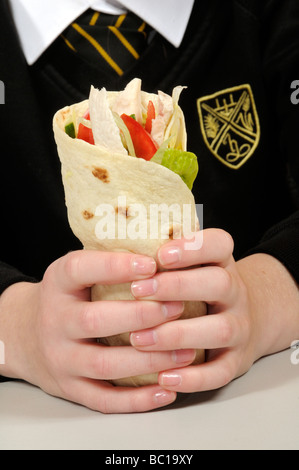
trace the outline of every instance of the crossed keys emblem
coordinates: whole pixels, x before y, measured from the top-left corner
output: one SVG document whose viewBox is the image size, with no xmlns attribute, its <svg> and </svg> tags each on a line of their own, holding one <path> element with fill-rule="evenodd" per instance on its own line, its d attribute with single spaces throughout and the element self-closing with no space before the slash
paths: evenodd
<svg viewBox="0 0 299 470">
<path fill-rule="evenodd" d="M 233 169 L 239 169 L 252 155 L 259 144 L 260 136 L 260 125 L 254 99 L 250 85 L 244 85 L 237 87 L 225 90 L 206 97 L 200 98 L 197 103 L 202 133 L 206 144 L 210 151 L 225 165 Z"/>
</svg>

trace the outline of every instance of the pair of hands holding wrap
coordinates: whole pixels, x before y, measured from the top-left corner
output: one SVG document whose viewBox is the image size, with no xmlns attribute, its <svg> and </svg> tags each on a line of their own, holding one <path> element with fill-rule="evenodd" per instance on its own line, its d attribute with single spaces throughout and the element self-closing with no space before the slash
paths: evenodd
<svg viewBox="0 0 299 470">
<path fill-rule="evenodd" d="M 258 306 L 268 293 L 272 295 L 277 290 L 275 282 L 288 281 L 288 289 L 280 293 L 281 302 L 299 294 L 288 273 L 276 259 L 262 254 L 254 255 L 236 263 L 233 257 L 233 240 L 225 231 L 211 229 L 204 231 L 203 246 L 197 252 L 184 250 L 184 240 L 172 241 L 159 250 L 158 259 L 161 266 L 169 271 L 155 274 L 159 268 L 153 259 L 130 254 L 81 251 L 70 253 L 53 263 L 46 272 L 43 281 L 38 284 L 19 283 L 7 289 L 1 298 L 1 314 L 4 319 L 4 337 L 9 361 L 0 372 L 5 376 L 23 379 L 38 386 L 50 394 L 76 402 L 103 413 L 140 412 L 162 407 L 175 401 L 177 392 L 189 393 L 219 388 L 246 372 L 258 358 L 285 347 L 290 339 L 290 329 L 281 330 L 278 318 L 271 329 L 267 328 L 272 311 L 272 303 L 261 312 Z M 91 288 L 94 284 L 118 284 L 132 282 L 132 293 L 140 301 L 90 302 Z M 114 387 L 107 380 L 151 373 L 159 371 L 159 384 L 136 388 Z M 208 306 L 208 316 L 179 321 L 184 307 L 183 302 L 190 300 L 205 301 Z M 131 347 L 109 347 L 96 343 L 94 338 L 115 335 L 131 330 Z M 207 349 L 207 363 L 191 366 L 195 356 L 195 349 Z M 277 281 L 272 281 L 272 273 Z"/>
</svg>

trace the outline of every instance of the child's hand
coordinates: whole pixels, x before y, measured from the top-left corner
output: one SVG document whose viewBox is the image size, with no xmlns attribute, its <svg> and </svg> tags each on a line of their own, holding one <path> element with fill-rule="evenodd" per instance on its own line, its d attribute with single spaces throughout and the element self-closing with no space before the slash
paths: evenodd
<svg viewBox="0 0 299 470">
<path fill-rule="evenodd" d="M 159 252 L 160 266 L 171 271 L 157 274 L 153 279 L 137 282 L 132 285 L 132 291 L 136 298 L 161 301 L 205 301 L 208 305 L 208 316 L 186 320 L 180 320 L 143 331 L 131 333 L 131 344 L 137 349 L 143 351 L 163 351 L 195 348 L 207 350 L 207 360 L 205 364 L 166 371 L 160 374 L 159 382 L 164 388 L 181 392 L 193 392 L 214 389 L 224 386 L 237 377 L 248 371 L 255 361 L 264 355 L 278 351 L 289 346 L 293 337 L 299 330 L 298 305 L 298 290 L 289 274 L 277 260 L 267 255 L 261 254 L 254 255 L 236 263 L 233 257 L 233 241 L 230 235 L 223 231 L 210 229 L 203 232 L 203 246 L 196 251 L 185 251 L 185 240 L 173 241 L 161 248 Z"/>
<path fill-rule="evenodd" d="M 176 393 L 163 390 L 159 385 L 139 388 L 121 388 L 112 386 L 107 380 L 157 372 L 175 367 L 181 367 L 191 363 L 194 359 L 195 351 L 141 353 L 132 347 L 109 347 L 96 343 L 96 338 L 149 328 L 179 317 L 183 310 L 183 303 L 137 302 L 90 302 L 90 287 L 95 284 L 112 284 L 129 283 L 137 279 L 145 279 L 155 274 L 157 267 L 153 259 L 129 254 L 80 251 L 69 254 L 55 262 L 49 267 L 42 282 L 38 284 L 22 283 L 16 284 L 7 289 L 1 297 L 0 308 L 1 338 L 5 343 L 7 361 L 0 371 L 3 376 L 25 380 L 40 387 L 49 394 L 82 404 L 95 410 L 107 413 L 147 411 L 173 402 L 176 398 Z"/>
</svg>

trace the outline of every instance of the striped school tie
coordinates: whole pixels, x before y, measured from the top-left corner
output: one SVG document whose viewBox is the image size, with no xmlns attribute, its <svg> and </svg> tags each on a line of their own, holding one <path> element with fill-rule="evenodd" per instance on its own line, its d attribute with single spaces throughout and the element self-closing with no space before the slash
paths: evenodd
<svg viewBox="0 0 299 470">
<path fill-rule="evenodd" d="M 66 46 L 83 59 L 94 64 L 97 60 L 103 70 L 116 76 L 121 76 L 132 67 L 140 57 L 148 43 L 148 36 L 150 29 L 146 23 L 135 15 L 131 13 L 126 15 L 116 16 L 95 12 L 89 9 L 65 30 L 61 36 Z"/>
</svg>

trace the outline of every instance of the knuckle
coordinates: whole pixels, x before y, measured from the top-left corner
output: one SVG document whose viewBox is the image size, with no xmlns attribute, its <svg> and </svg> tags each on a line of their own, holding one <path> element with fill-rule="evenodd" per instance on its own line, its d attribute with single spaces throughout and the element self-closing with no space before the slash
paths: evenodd
<svg viewBox="0 0 299 470">
<path fill-rule="evenodd" d="M 156 328 L 157 331 L 159 346 L 162 350 L 166 351 L 166 350 L 170 351 L 175 350 L 185 349 L 188 343 L 187 336 L 184 326 L 186 322 L 183 320 L 177 320 L 166 325 L 162 325 Z"/>
<path fill-rule="evenodd" d="M 107 391 L 102 394 L 97 401 L 95 409 L 103 414 L 108 415 L 115 413 L 116 405 L 115 400 L 111 394 Z M 126 399 L 123 402 L 122 408 L 127 412 L 132 413 L 139 412 L 144 409 L 140 405 L 140 401 L 137 394 L 133 393 L 129 395 L 128 394 Z"/>
<path fill-rule="evenodd" d="M 164 318 L 163 304 L 158 302 L 141 302 L 143 301 L 138 302 L 134 302 L 133 310 L 135 330 L 140 330 L 148 328 L 152 326 L 153 322 L 157 323 L 162 318 Z"/>
<path fill-rule="evenodd" d="M 57 379 L 55 384 L 56 386 L 59 390 L 59 396 L 67 400 L 72 400 L 73 397 L 70 388 L 70 384 L 68 380 L 66 379 L 61 379 L 63 378 L 59 379 L 61 380 Z"/>
<path fill-rule="evenodd" d="M 229 233 L 222 229 L 218 229 L 217 231 L 217 233 L 218 231 L 219 241 L 223 249 L 227 254 L 227 255 L 231 255 L 233 253 L 234 249 L 234 241 L 232 237 Z"/>
<path fill-rule="evenodd" d="M 239 322 L 238 326 L 241 333 L 240 337 L 242 342 L 247 345 L 250 340 L 251 333 L 252 329 L 252 325 L 251 320 L 248 315 L 243 315 L 242 318 L 238 318 Z"/>
<path fill-rule="evenodd" d="M 228 362 L 224 362 L 226 363 L 223 363 L 221 371 L 222 379 L 222 386 L 226 386 L 227 385 L 234 380 L 235 376 L 235 367 L 231 366 L 233 365 Z"/>
<path fill-rule="evenodd" d="M 104 267 L 105 273 L 109 275 L 115 272 L 117 268 L 116 264 L 116 258 L 110 254 L 107 253 L 103 258 L 104 263 Z"/>
<path fill-rule="evenodd" d="M 226 298 L 231 291 L 232 289 L 233 282 L 231 274 L 226 270 L 220 267 L 215 267 L 215 277 L 217 280 L 217 284 L 218 288 L 219 296 L 221 299 Z"/>
<path fill-rule="evenodd" d="M 230 317 L 224 316 L 219 315 L 218 334 L 218 338 L 219 346 L 222 347 L 228 346 L 232 343 L 234 336 L 234 327 Z"/>
<path fill-rule="evenodd" d="M 135 322 L 136 328 L 137 330 L 142 329 L 146 326 L 146 321 L 148 316 L 145 308 L 145 304 L 142 302 L 135 302 L 134 305 L 134 312 Z"/>
<path fill-rule="evenodd" d="M 93 337 L 93 335 L 96 329 L 95 318 L 95 314 L 89 304 L 88 304 L 83 307 L 81 312 L 79 321 L 80 323 L 80 329 L 86 337 Z"/>
<path fill-rule="evenodd" d="M 116 276 L 120 278 L 131 274 L 131 267 L 128 262 L 128 258 L 120 253 L 116 254 L 112 253 L 103 254 L 103 260 L 104 270 L 107 276 L 110 277 Z"/>
<path fill-rule="evenodd" d="M 110 380 L 115 377 L 111 377 L 111 372 L 112 368 L 111 365 L 111 361 L 109 360 L 109 356 L 105 351 L 106 347 L 102 347 L 101 349 L 101 353 L 99 354 L 95 354 L 92 359 L 92 362 L 91 367 L 94 372 L 94 376 L 98 379 L 105 380 Z"/>
<path fill-rule="evenodd" d="M 81 257 L 79 252 L 72 252 L 67 254 L 64 258 L 64 267 L 65 273 L 68 279 L 75 282 L 78 277 L 78 274 L 80 270 L 80 263 Z"/>
<path fill-rule="evenodd" d="M 135 395 L 132 395 L 129 399 L 129 409 L 130 413 L 136 413 L 140 412 L 141 406 L 140 408 L 139 401 Z"/>
<path fill-rule="evenodd" d="M 171 287 L 172 291 L 179 295 L 183 293 L 185 290 L 186 285 L 185 284 L 185 280 L 181 273 L 180 272 L 176 272 L 174 273 L 173 274 L 172 283 Z"/>
<path fill-rule="evenodd" d="M 175 349 L 180 349 L 185 347 L 185 338 L 184 329 L 182 328 L 182 324 L 181 322 L 177 322 L 171 325 L 173 330 L 170 336 L 171 337 L 172 345 L 173 343 Z"/>
<path fill-rule="evenodd" d="M 109 395 L 107 393 L 103 393 L 99 399 L 97 404 L 95 407 L 95 409 L 99 411 L 100 413 L 108 415 L 113 413 L 112 407 L 109 399 Z"/>
<path fill-rule="evenodd" d="M 146 352 L 145 362 L 146 368 L 144 369 L 146 374 L 153 374 L 157 373 L 162 369 L 169 367 L 173 364 L 173 362 L 169 353 L 170 352 Z"/>
<path fill-rule="evenodd" d="M 156 362 L 157 357 L 157 354 L 155 353 L 149 352 L 151 353 L 147 353 L 147 368 L 149 373 L 155 372 L 156 370 L 156 366 L 157 360 Z"/>
<path fill-rule="evenodd" d="M 50 290 L 55 289 L 57 281 L 57 269 L 59 269 L 59 263 L 61 263 L 61 259 L 57 260 L 50 265 L 46 270 L 43 276 L 43 277 L 42 281 L 40 285 L 41 287 L 41 291 L 43 294 Z"/>
<path fill-rule="evenodd" d="M 50 265 L 45 272 L 43 277 L 43 281 L 41 285 L 43 287 L 47 284 L 51 282 L 52 282 L 52 280 L 55 276 L 55 265 L 54 263 Z"/>
</svg>

